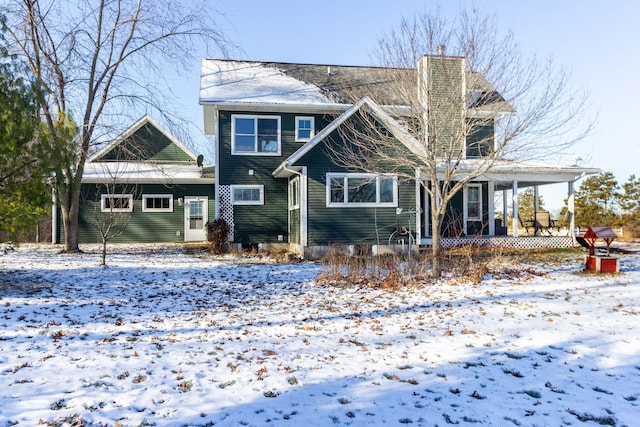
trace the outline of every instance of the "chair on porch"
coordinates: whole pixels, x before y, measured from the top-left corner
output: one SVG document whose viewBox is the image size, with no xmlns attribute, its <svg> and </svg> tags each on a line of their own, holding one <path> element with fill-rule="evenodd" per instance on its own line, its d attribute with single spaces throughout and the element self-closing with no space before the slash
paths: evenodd
<svg viewBox="0 0 640 427">
<path fill-rule="evenodd" d="M 535 231 L 535 221 L 532 219 L 524 219 L 523 221 L 522 217 L 518 216 L 518 219 L 521 227 L 524 228 L 527 235 L 529 234 L 529 230 Z"/>
<path fill-rule="evenodd" d="M 547 234 L 551 234 L 551 229 L 554 225 L 555 221 L 551 220 L 549 211 L 537 211 L 535 215 L 535 227 L 536 235 L 538 231 L 542 232 L 546 232 Z"/>
</svg>

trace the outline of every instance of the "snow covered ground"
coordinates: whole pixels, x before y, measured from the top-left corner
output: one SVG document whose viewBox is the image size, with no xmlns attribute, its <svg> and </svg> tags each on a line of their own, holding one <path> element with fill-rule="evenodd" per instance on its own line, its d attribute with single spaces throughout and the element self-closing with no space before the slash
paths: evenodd
<svg viewBox="0 0 640 427">
<path fill-rule="evenodd" d="M 546 275 L 487 277 L 478 286 L 452 279 L 418 288 L 391 291 L 325 286 L 314 283 L 322 268 L 312 263 L 278 264 L 266 261 L 216 258 L 167 249 L 118 247 L 101 269 L 97 250 L 77 255 L 56 254 L 53 247 L 25 246 L 0 257 L 0 425 L 104 425 L 273 426 L 390 425 L 443 426 L 447 424 L 517 426 L 603 425 L 639 426 L 640 418 L 640 255 L 621 255 L 621 274 L 596 276 L 576 273 L 582 268 L 576 259 L 533 267 Z"/>
</svg>

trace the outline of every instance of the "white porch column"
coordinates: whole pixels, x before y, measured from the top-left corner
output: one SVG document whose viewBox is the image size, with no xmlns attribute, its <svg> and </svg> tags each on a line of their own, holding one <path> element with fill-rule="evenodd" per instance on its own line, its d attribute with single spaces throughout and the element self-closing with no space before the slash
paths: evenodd
<svg viewBox="0 0 640 427">
<path fill-rule="evenodd" d="M 513 180 L 512 187 L 512 210 L 513 214 L 512 223 L 513 233 L 513 237 L 518 237 L 518 228 L 519 224 L 518 215 L 518 182 Z"/>
<path fill-rule="evenodd" d="M 568 219 L 569 235 L 571 236 L 574 247 L 576 245 L 575 224 L 575 202 L 574 185 L 574 181 L 568 181 L 568 198 L 567 202 L 568 214 Z"/>
<path fill-rule="evenodd" d="M 495 198 L 494 200 L 495 194 L 495 183 L 492 181 L 488 181 L 488 205 L 489 213 L 488 211 L 489 227 L 489 236 L 495 236 Z"/>
<path fill-rule="evenodd" d="M 534 188 L 534 212 L 533 216 L 534 224 L 534 235 L 538 237 L 539 231 L 536 222 L 536 215 L 539 210 L 540 210 L 539 201 L 539 189 L 537 185 L 535 185 Z"/>
<path fill-rule="evenodd" d="M 502 199 L 503 205 L 503 226 L 506 227 L 508 226 L 508 199 L 507 201 L 508 190 L 505 189 L 501 192 L 503 192 L 503 201 Z"/>
<path fill-rule="evenodd" d="M 420 243 L 422 238 L 422 220 L 423 214 L 421 208 L 422 203 L 421 196 L 421 176 L 420 168 L 416 168 L 415 175 L 415 198 L 416 202 L 415 209 L 416 215 L 415 219 L 416 223 L 415 229 L 416 235 L 416 243 Z"/>
</svg>

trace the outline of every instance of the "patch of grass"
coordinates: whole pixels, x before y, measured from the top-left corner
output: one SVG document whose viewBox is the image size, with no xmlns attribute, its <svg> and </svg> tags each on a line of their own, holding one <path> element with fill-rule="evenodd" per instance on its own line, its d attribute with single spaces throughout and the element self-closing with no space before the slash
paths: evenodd
<svg viewBox="0 0 640 427">
<path fill-rule="evenodd" d="M 188 380 L 187 380 L 180 382 L 177 386 L 177 388 L 183 393 L 191 391 L 193 385 L 192 381 Z"/>
<path fill-rule="evenodd" d="M 510 369 L 504 368 L 503 371 L 505 374 L 509 374 L 517 378 L 522 378 L 525 376 L 518 371 Z"/>
<path fill-rule="evenodd" d="M 549 382 L 545 382 L 545 387 L 551 390 L 552 392 L 560 394 L 566 394 L 566 392 L 565 391 L 554 386 Z"/>
<path fill-rule="evenodd" d="M 521 392 L 521 393 L 525 394 L 533 398 L 537 399 L 541 398 L 541 393 L 535 390 L 525 390 Z"/>
<path fill-rule="evenodd" d="M 14 374 L 20 370 L 32 366 L 29 362 L 26 362 L 14 367 L 11 371 Z"/>
<path fill-rule="evenodd" d="M 611 395 L 613 395 L 613 393 L 601 388 L 598 386 L 594 387 L 593 390 L 597 392 L 606 394 Z"/>
<path fill-rule="evenodd" d="M 507 353 L 504 354 L 510 359 L 519 360 L 524 358 L 526 356 L 517 354 L 507 352 Z"/>
<path fill-rule="evenodd" d="M 599 424 L 599 425 L 603 425 L 616 426 L 616 421 L 613 417 L 609 416 L 595 416 L 591 414 L 581 414 L 571 409 L 568 409 L 567 412 L 575 416 L 579 421 L 584 422 L 593 421 Z"/>
<path fill-rule="evenodd" d="M 63 409 L 67 407 L 67 403 L 65 399 L 61 399 L 59 400 L 54 402 L 50 405 L 50 409 L 56 411 L 54 410 L 59 410 Z"/>
<path fill-rule="evenodd" d="M 280 395 L 280 392 L 279 392 L 275 390 L 268 390 L 270 391 L 266 391 L 263 393 L 264 397 L 270 398 L 274 398 Z"/>
</svg>

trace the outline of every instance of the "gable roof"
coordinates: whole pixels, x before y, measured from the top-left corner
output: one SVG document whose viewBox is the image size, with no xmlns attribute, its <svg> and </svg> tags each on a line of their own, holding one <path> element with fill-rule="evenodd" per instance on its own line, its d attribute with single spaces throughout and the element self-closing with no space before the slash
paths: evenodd
<svg viewBox="0 0 640 427">
<path fill-rule="evenodd" d="M 353 100 L 368 96 L 379 105 L 392 106 L 407 106 L 407 100 L 402 98 L 401 91 L 397 90 L 397 82 L 408 78 L 417 82 L 418 72 L 417 68 L 405 68 L 288 63 L 282 62 L 244 61 L 217 59 L 203 59 L 201 69 L 200 104 L 247 105 L 289 106 L 299 108 L 338 109 L 345 110 L 353 104 Z M 483 106 L 490 104 L 495 108 L 500 103 L 502 108 L 510 108 L 502 97 L 481 74 L 466 70 L 467 89 L 473 93 L 473 103 L 468 107 L 481 110 Z"/>
<path fill-rule="evenodd" d="M 354 99 L 359 99 L 366 95 L 375 99 L 380 105 L 404 105 L 404 101 L 393 95 L 397 92 L 389 89 L 396 79 L 392 71 L 399 71 L 403 69 L 363 66 L 352 66 L 317 64 L 305 64 L 274 62 L 244 61 L 213 59 L 203 59 L 202 66 L 200 104 L 215 103 L 240 103 L 331 106 L 342 105 L 351 105 Z"/>
<path fill-rule="evenodd" d="M 192 163 L 197 161 L 197 157 L 177 139 L 149 115 L 145 115 L 136 122 L 106 146 L 91 157 L 87 162 L 140 161 L 171 162 L 187 162 Z"/>
<path fill-rule="evenodd" d="M 292 173 L 290 167 L 305 156 L 312 149 L 327 137 L 348 119 L 361 109 L 367 107 L 371 115 L 388 130 L 389 130 L 396 139 L 406 146 L 409 151 L 419 156 L 426 156 L 425 147 L 414 137 L 397 121 L 369 97 L 365 96 L 359 100 L 318 133 L 308 142 L 290 156 L 277 167 L 272 174 L 275 177 L 286 177 Z"/>
</svg>

